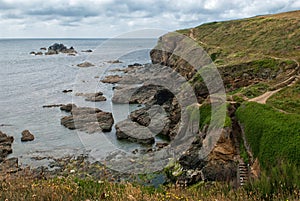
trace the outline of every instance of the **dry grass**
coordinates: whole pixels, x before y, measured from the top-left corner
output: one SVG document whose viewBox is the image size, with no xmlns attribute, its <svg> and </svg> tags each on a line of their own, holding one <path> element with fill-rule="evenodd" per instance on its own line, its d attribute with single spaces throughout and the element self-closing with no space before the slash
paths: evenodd
<svg viewBox="0 0 300 201">
<path fill-rule="evenodd" d="M 131 183 L 115 183 L 103 181 L 97 181 L 89 179 L 78 179 L 70 176 L 68 177 L 63 177 L 46 180 L 38 180 L 19 177 L 19 178 L 6 179 L 0 183 L 0 200 L 22 200 L 26 201 L 41 200 L 57 200 L 62 201 L 81 200 L 86 201 L 90 200 L 131 201 L 185 201 L 208 200 L 230 201 L 235 200 L 247 201 L 254 200 L 261 200 L 260 196 L 252 194 L 252 191 L 248 192 L 242 188 L 236 190 L 227 185 L 214 182 L 200 183 L 188 188 L 180 188 L 173 185 L 168 187 L 166 186 L 156 189 L 139 185 L 135 185 Z M 277 200 L 296 200 L 297 196 L 299 196 L 299 191 L 298 194 L 288 197 L 279 196 Z"/>
</svg>

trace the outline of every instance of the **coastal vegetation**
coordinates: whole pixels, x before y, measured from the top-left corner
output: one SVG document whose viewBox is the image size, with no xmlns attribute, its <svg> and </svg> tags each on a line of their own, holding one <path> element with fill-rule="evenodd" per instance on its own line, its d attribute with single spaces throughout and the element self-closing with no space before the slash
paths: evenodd
<svg viewBox="0 0 300 201">
<path fill-rule="evenodd" d="M 218 69 L 224 81 L 224 86 L 227 93 L 227 102 L 220 105 L 212 112 L 212 101 L 201 74 L 193 74 L 188 67 L 180 65 L 189 65 L 180 58 L 171 54 L 163 55 L 161 51 L 151 51 L 152 63 L 162 63 L 175 69 L 185 77 L 193 87 L 198 101 L 199 109 L 190 108 L 193 121 L 200 113 L 198 138 L 194 140 L 190 148 L 176 161 L 169 167 L 164 167 L 167 179 L 163 185 L 153 187 L 146 182 L 126 181 L 114 181 L 110 179 L 94 177 L 101 171 L 93 171 L 94 175 L 87 174 L 81 160 L 77 167 L 69 167 L 68 172 L 64 174 L 54 174 L 48 177 L 39 176 L 6 174 L 0 181 L 0 200 L 125 200 L 139 201 L 166 200 L 244 200 L 300 200 L 300 175 L 299 171 L 300 163 L 300 96 L 299 67 L 300 57 L 299 53 L 300 43 L 299 11 L 280 14 L 254 17 L 246 19 L 221 22 L 212 22 L 189 29 L 177 31 L 191 38 L 205 49 Z M 166 137 L 172 139 L 180 121 L 180 108 L 172 93 L 156 86 L 148 85 L 134 95 L 133 103 L 145 104 L 145 100 L 155 97 L 157 102 L 163 107 L 168 109 L 168 113 L 172 118 L 171 123 L 163 117 L 155 123 L 169 122 L 169 126 L 161 133 Z M 216 127 L 222 127 L 222 134 L 216 145 L 208 156 L 203 159 L 199 157 L 199 152 L 204 143 L 207 128 L 212 122 L 212 116 L 215 116 Z M 62 124 L 71 129 L 75 129 L 74 117 L 76 111 L 81 118 L 88 117 L 95 112 L 93 108 L 81 108 L 74 105 L 64 105 L 72 115 L 62 118 Z M 134 128 L 150 124 L 151 120 L 147 112 L 149 108 L 140 108 L 129 115 L 125 123 L 135 121 L 135 127 L 131 127 L 131 131 L 140 136 L 140 131 Z M 245 185 L 238 182 L 237 174 L 240 163 L 249 166 L 249 180 Z M 109 118 L 101 117 L 104 123 L 110 121 L 110 125 L 103 125 L 102 131 L 110 131 L 114 122 L 111 114 L 105 113 Z M 122 103 L 125 94 L 122 89 L 115 89 L 114 99 L 115 103 Z M 267 93 L 271 94 L 264 104 L 254 99 Z M 259 166 L 256 177 L 250 170 L 254 165 L 254 160 L 258 161 Z M 82 127 L 91 132 L 91 124 L 84 122 L 79 122 Z M 168 145 L 164 144 L 161 148 L 152 148 L 145 151 L 152 153 Z M 143 138 L 142 144 L 154 144 L 154 138 L 149 143 Z M 156 48 L 164 48 L 164 44 L 159 42 Z M 151 175 L 140 175 L 140 178 L 151 178 Z M 147 67 L 161 69 L 159 65 L 154 65 Z M 119 138 L 123 131 L 117 127 Z M 176 44 L 171 43 L 172 48 L 176 49 Z M 174 37 L 175 33 L 170 33 L 169 37 Z M 136 77 L 140 74 L 130 73 Z M 96 111 L 98 115 L 104 111 Z M 163 74 L 159 79 L 165 79 Z M 154 93 L 149 96 L 149 90 Z M 168 33 L 164 39 L 168 40 Z M 130 138 L 122 136 L 125 140 Z M 115 96 L 119 92 L 119 97 Z M 132 158 L 131 163 L 135 162 Z"/>
</svg>

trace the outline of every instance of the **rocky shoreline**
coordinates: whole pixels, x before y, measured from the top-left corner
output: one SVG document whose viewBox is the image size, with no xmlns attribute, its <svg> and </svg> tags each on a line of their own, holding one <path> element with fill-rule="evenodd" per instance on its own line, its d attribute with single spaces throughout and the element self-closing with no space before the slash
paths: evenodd
<svg viewBox="0 0 300 201">
<path fill-rule="evenodd" d="M 100 81 L 105 84 L 113 86 L 113 96 L 111 100 L 113 104 L 139 104 L 143 107 L 129 113 L 127 119 L 116 123 L 111 112 L 105 112 L 98 108 L 82 107 L 72 104 L 56 104 L 43 106 L 44 108 L 57 107 L 69 114 L 61 118 L 60 124 L 71 130 L 77 129 L 90 134 L 100 132 L 110 132 L 115 125 L 116 134 L 117 140 L 122 140 L 148 147 L 149 148 L 138 148 L 132 151 L 134 157 L 117 160 L 119 166 L 136 167 L 142 169 L 145 167 L 138 165 L 139 160 L 138 158 L 144 155 L 154 160 L 156 154 L 162 154 L 163 161 L 172 161 L 165 150 L 178 149 L 177 161 L 166 166 L 157 167 L 161 172 L 166 171 L 170 181 L 176 177 L 176 181 L 184 185 L 189 185 L 202 180 L 217 180 L 224 181 L 235 178 L 236 172 L 235 156 L 236 154 L 231 133 L 231 128 L 223 128 L 221 136 L 216 145 L 208 156 L 204 158 L 199 155 L 207 136 L 207 129 L 198 130 L 198 124 L 194 130 L 191 136 L 180 136 L 185 134 L 185 129 L 191 129 L 184 124 L 191 122 L 188 112 L 192 102 L 198 112 L 198 100 L 204 101 L 207 97 L 207 91 L 205 87 L 201 88 L 197 88 L 197 98 L 192 97 L 194 91 L 186 89 L 182 90 L 190 77 L 193 75 L 185 72 L 180 72 L 180 68 L 175 71 L 169 67 L 167 61 L 160 61 L 162 54 L 153 50 L 151 53 L 151 57 L 154 64 L 145 64 L 143 65 L 136 63 L 115 71 L 122 74 L 111 74 Z M 48 48 L 48 53 L 46 55 L 62 53 L 73 54 L 77 53 L 72 47 L 68 48 L 61 44 L 54 44 Z M 87 101 L 98 102 L 107 100 L 105 96 L 102 92 L 94 93 L 77 93 L 72 95 L 81 96 Z M 190 141 L 189 147 L 181 147 L 182 140 Z M 80 67 L 89 67 L 94 65 L 88 62 L 77 65 Z M 56 161 L 58 167 L 65 166 L 61 164 L 64 159 Z M 158 136 L 167 139 L 163 142 L 157 141 Z M 108 62 L 114 64 L 119 63 L 122 61 L 116 60 Z M 115 158 L 108 156 L 108 159 L 114 162 Z M 74 92 L 71 90 L 64 90 L 63 93 Z M 87 165 L 93 167 L 93 165 L 87 162 Z M 61 167 L 58 172 L 64 171 Z M 118 173 L 126 176 L 127 173 Z M 33 136 L 28 136 L 30 141 Z M 70 162 L 68 158 L 64 160 Z M 83 161 L 77 159 L 75 161 Z"/>
</svg>

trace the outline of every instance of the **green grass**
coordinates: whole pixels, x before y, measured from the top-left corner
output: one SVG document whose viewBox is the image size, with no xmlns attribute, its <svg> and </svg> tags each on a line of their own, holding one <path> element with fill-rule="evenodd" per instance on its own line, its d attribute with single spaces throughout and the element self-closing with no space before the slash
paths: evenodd
<svg viewBox="0 0 300 201">
<path fill-rule="evenodd" d="M 230 184 L 215 182 L 200 182 L 192 186 L 186 188 L 182 188 L 172 185 L 161 186 L 160 188 L 145 187 L 145 186 L 128 183 L 115 183 L 104 181 L 97 181 L 90 178 L 79 179 L 75 177 L 62 177 L 44 180 L 44 179 L 39 180 L 23 177 L 8 177 L 4 180 L 0 181 L 0 200 L 18 200 L 35 201 L 39 200 L 64 201 L 94 201 L 98 200 L 119 201 L 187 201 L 210 200 L 215 200 L 230 201 L 234 200 L 241 201 L 266 200 L 266 197 L 273 200 L 299 200 L 300 196 L 300 189 L 292 188 L 286 188 L 289 181 L 280 173 L 290 173 L 286 171 L 291 169 L 287 167 L 284 171 L 278 172 L 274 171 L 274 177 L 271 178 L 271 189 L 269 183 L 270 177 L 263 177 L 259 182 L 253 183 L 245 188 L 234 189 Z M 278 191 L 272 191 L 272 184 L 279 185 Z M 284 181 L 284 183 L 275 183 L 280 180 Z M 291 182 L 298 178 L 293 177 Z M 292 172 L 294 174 L 295 168 Z"/>
<path fill-rule="evenodd" d="M 285 114 L 274 109 L 270 106 L 252 102 L 248 102 L 239 107 L 236 113 L 238 120 L 241 122 L 245 129 L 245 135 L 255 157 L 258 157 L 263 168 L 266 168 L 270 166 L 275 165 L 278 159 L 283 159 L 286 161 L 300 166 L 300 122 L 299 124 L 300 115 L 296 114 Z"/>
<path fill-rule="evenodd" d="M 200 117 L 199 126 L 202 130 L 205 125 L 210 125 L 211 123 L 215 124 L 211 126 L 215 126 L 219 128 L 231 127 L 232 123 L 227 111 L 227 109 L 228 105 L 224 104 L 215 108 L 215 111 L 212 111 L 212 109 L 211 104 L 205 103 L 201 105 L 199 109 L 200 113 Z M 212 115 L 214 115 L 214 122 L 211 122 Z M 227 113 L 224 115 L 223 112 Z M 221 119 L 224 117 L 225 119 Z"/>
<path fill-rule="evenodd" d="M 194 36 L 200 45 L 205 44 L 204 48 L 210 53 L 217 52 L 223 52 L 213 59 L 221 58 L 226 60 L 226 63 L 230 63 L 227 61 L 246 59 L 251 54 L 258 56 L 265 54 L 266 55 L 271 55 L 280 57 L 295 58 L 300 58 L 295 47 L 300 46 L 300 30 L 299 23 L 300 19 L 299 11 L 295 12 L 285 13 L 281 14 L 255 17 L 246 19 L 221 22 L 207 23 L 194 28 Z M 190 32 L 190 29 L 177 31 L 188 36 Z M 232 55 L 231 59 L 229 59 L 228 55 Z M 237 55 L 240 51 L 240 55 Z"/>
<path fill-rule="evenodd" d="M 242 94 L 248 98 L 252 98 L 257 97 L 268 91 L 269 87 L 270 86 L 264 83 L 257 83 L 259 84 L 255 84 L 244 88 L 239 91 Z"/>
<path fill-rule="evenodd" d="M 267 100 L 267 104 L 268 104 L 278 109 L 285 111 L 289 113 L 293 113 L 300 114 L 300 82 L 298 81 L 295 85 L 288 87 L 285 88 L 278 92 L 272 96 Z"/>
</svg>

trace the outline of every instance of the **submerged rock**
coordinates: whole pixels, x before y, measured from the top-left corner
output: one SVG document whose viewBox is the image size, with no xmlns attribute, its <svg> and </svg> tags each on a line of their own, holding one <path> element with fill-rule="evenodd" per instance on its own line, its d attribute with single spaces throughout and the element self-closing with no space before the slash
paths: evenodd
<svg viewBox="0 0 300 201">
<path fill-rule="evenodd" d="M 118 60 L 109 60 L 111 61 L 107 61 L 107 63 L 115 64 L 120 63 L 122 63 L 122 61 Z"/>
<path fill-rule="evenodd" d="M 90 67 L 95 66 L 95 65 L 91 63 L 86 61 L 87 62 L 84 62 L 76 65 L 79 67 Z"/>
<path fill-rule="evenodd" d="M 106 76 L 102 81 L 101 79 L 101 82 L 106 83 L 114 84 L 119 82 L 120 80 L 121 82 L 122 77 L 118 75 L 108 75 L 110 76 Z"/>
</svg>

